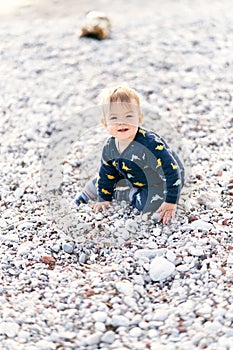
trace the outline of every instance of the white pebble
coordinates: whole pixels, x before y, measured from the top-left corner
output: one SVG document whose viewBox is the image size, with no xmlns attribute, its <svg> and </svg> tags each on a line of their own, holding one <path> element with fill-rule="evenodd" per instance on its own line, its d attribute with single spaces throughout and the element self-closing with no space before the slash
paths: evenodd
<svg viewBox="0 0 233 350">
<path fill-rule="evenodd" d="M 211 223 L 204 221 L 200 219 L 194 221 L 190 224 L 191 228 L 203 231 L 203 232 L 207 232 L 212 229 L 213 229 L 213 225 Z"/>
<path fill-rule="evenodd" d="M 107 318 L 107 313 L 103 311 L 97 311 L 92 314 L 93 319 L 97 322 L 105 322 Z"/>
<path fill-rule="evenodd" d="M 210 305 L 206 303 L 201 304 L 203 305 L 199 305 L 201 306 L 197 308 L 196 313 L 200 316 L 209 317 L 211 315 L 212 309 Z"/>
<path fill-rule="evenodd" d="M 130 323 L 129 319 L 127 317 L 120 315 L 114 315 L 112 318 L 111 323 L 113 326 L 118 327 L 122 326 L 123 327 L 128 327 Z"/>
<path fill-rule="evenodd" d="M 105 343 L 112 344 L 114 342 L 115 338 L 115 333 L 113 331 L 109 331 L 107 332 L 102 336 L 101 341 Z"/>
<path fill-rule="evenodd" d="M 34 244 L 32 242 L 28 241 L 28 242 L 23 243 L 19 246 L 18 250 L 18 254 L 21 255 L 26 255 L 34 248 Z"/>
<path fill-rule="evenodd" d="M 9 338 L 13 338 L 18 334 L 19 330 L 19 325 L 17 323 L 13 322 L 1 322 L 0 325 L 0 334 L 4 334 L 8 336 Z"/>
<path fill-rule="evenodd" d="M 95 330 L 98 331 L 103 332 L 101 333 L 105 332 L 106 328 L 105 324 L 102 322 L 95 322 Z"/>
<path fill-rule="evenodd" d="M 162 281 L 169 277 L 174 271 L 175 269 L 175 265 L 166 259 L 162 257 L 157 257 L 153 259 L 150 265 L 150 272 L 149 270 L 150 278 L 154 281 Z"/>
<path fill-rule="evenodd" d="M 3 237 L 4 241 L 9 242 L 14 242 L 18 243 L 19 242 L 19 238 L 18 234 L 14 233 L 10 233 L 4 236 Z"/>
<path fill-rule="evenodd" d="M 102 336 L 102 332 L 97 331 L 97 332 L 94 333 L 88 336 L 85 340 L 86 344 L 89 345 L 95 345 L 99 343 Z"/>
<path fill-rule="evenodd" d="M 116 288 L 119 292 L 120 293 L 124 294 L 125 295 L 132 296 L 134 291 L 134 288 L 132 283 L 126 280 L 124 281 L 120 281 L 116 283 Z"/>
<path fill-rule="evenodd" d="M 170 250 L 168 250 L 166 254 L 166 258 L 171 262 L 174 263 L 176 259 L 176 255 Z"/>
<path fill-rule="evenodd" d="M 137 259 L 144 257 L 145 257 L 149 259 L 151 259 L 155 257 L 158 253 L 158 249 L 138 249 L 140 250 L 136 250 L 134 254 L 134 258 Z"/>
<path fill-rule="evenodd" d="M 140 275 L 135 275 L 134 278 L 134 282 L 135 284 L 142 285 L 143 286 L 145 282 L 142 276 Z"/>
<path fill-rule="evenodd" d="M 142 331 L 139 327 L 136 327 L 132 328 L 129 332 L 129 334 L 131 337 L 138 338 L 142 335 Z"/>
<path fill-rule="evenodd" d="M 104 217 L 102 213 L 100 212 L 95 215 L 95 219 L 99 221 L 103 219 Z"/>
<path fill-rule="evenodd" d="M 192 247 L 189 249 L 189 253 L 193 256 L 197 256 L 196 257 L 203 255 L 204 255 L 204 250 L 202 248 Z"/>
<path fill-rule="evenodd" d="M 52 350 L 56 349 L 56 346 L 53 342 L 45 340 L 39 340 L 36 345 L 37 349 L 42 350 Z"/>
</svg>

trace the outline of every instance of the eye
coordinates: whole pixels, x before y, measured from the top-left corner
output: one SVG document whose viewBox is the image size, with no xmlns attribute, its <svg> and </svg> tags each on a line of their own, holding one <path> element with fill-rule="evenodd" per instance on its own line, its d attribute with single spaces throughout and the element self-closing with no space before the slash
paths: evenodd
<svg viewBox="0 0 233 350">
<path fill-rule="evenodd" d="M 125 117 L 127 118 L 132 118 L 133 116 L 134 115 L 130 115 L 130 114 Z"/>
<path fill-rule="evenodd" d="M 108 118 L 110 119 L 108 120 L 116 120 L 118 118 L 114 116 L 112 116 Z"/>
</svg>

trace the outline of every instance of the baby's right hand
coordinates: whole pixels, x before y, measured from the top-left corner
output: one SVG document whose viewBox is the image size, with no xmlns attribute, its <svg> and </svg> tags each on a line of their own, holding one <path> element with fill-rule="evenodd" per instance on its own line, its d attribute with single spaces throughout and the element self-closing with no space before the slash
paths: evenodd
<svg viewBox="0 0 233 350">
<path fill-rule="evenodd" d="M 111 203 L 108 201 L 104 201 L 106 202 L 98 202 L 92 205 L 92 210 L 93 208 L 95 213 L 101 210 L 104 210 L 102 211 L 106 212 L 106 209 L 109 207 L 111 207 Z"/>
</svg>

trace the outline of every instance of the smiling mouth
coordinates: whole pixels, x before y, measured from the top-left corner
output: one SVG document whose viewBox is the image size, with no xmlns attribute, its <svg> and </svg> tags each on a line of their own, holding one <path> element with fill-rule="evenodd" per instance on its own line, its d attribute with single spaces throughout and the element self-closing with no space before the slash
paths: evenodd
<svg viewBox="0 0 233 350">
<path fill-rule="evenodd" d="M 128 128 L 122 128 L 118 129 L 118 132 L 124 132 L 128 131 Z"/>
</svg>

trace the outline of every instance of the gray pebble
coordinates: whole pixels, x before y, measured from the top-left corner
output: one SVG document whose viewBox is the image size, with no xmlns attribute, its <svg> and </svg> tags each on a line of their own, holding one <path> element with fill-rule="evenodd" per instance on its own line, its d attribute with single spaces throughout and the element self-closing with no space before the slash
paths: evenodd
<svg viewBox="0 0 233 350">
<path fill-rule="evenodd" d="M 81 263 L 85 263 L 87 258 L 87 255 L 86 254 L 82 252 L 79 257 L 79 262 Z"/>
<path fill-rule="evenodd" d="M 62 246 L 63 251 L 70 254 L 73 253 L 74 249 L 74 245 L 71 243 L 63 243 Z"/>
</svg>

